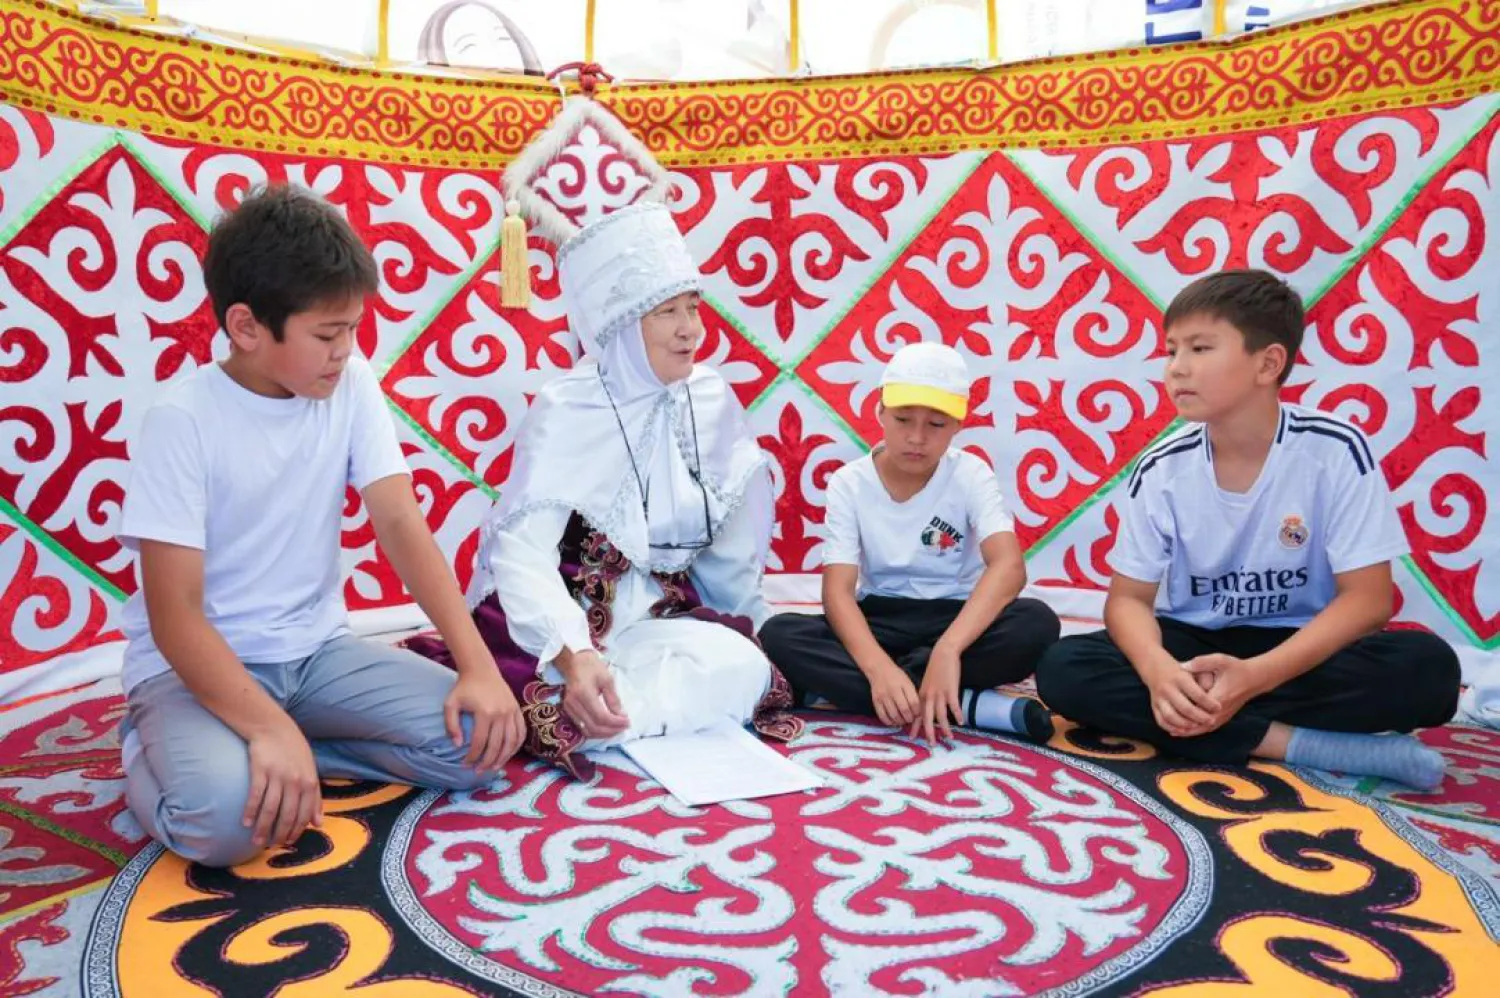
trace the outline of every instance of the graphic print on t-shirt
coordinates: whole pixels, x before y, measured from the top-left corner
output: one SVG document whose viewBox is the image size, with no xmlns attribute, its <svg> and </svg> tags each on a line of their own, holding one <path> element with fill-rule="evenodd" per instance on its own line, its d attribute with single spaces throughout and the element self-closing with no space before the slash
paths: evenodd
<svg viewBox="0 0 1500 998">
<path fill-rule="evenodd" d="M 1190 575 L 1190 593 L 1195 598 L 1208 598 L 1212 613 L 1238 619 L 1284 614 L 1288 611 L 1290 595 L 1296 590 L 1306 586 L 1310 580 L 1307 567 L 1290 568 L 1237 569 L 1214 576 Z"/>
<path fill-rule="evenodd" d="M 1282 520 L 1278 538 L 1281 546 L 1290 550 L 1296 550 L 1302 548 L 1307 542 L 1311 532 L 1301 516 L 1293 514 L 1285 516 Z"/>
<path fill-rule="evenodd" d="M 1137 463 L 1123 503 L 1119 533 L 1109 560 L 1114 571 L 1127 577 L 1160 583 L 1156 606 L 1160 615 L 1198 626 L 1304 627 L 1337 596 L 1337 575 L 1397 559 L 1409 550 L 1385 477 L 1359 427 L 1329 415 L 1284 402 L 1272 443 L 1256 480 L 1246 492 L 1225 491 L 1218 482 L 1210 436 L 1201 425 L 1188 428 L 1148 450 Z"/>
<path fill-rule="evenodd" d="M 1296 592 L 1309 584 L 1310 577 L 1305 558 L 1296 554 L 1284 555 L 1264 544 L 1247 547 L 1257 563 L 1213 575 L 1191 574 L 1189 580 L 1191 597 L 1208 600 L 1209 612 L 1240 622 L 1253 618 L 1286 614 Z M 1303 516 L 1293 513 L 1280 517 L 1277 538 L 1280 548 L 1293 553 L 1303 550 L 1311 536 L 1311 529 Z"/>
<path fill-rule="evenodd" d="M 994 534 L 1014 531 L 1014 522 L 1006 511 L 996 475 L 980 457 L 952 447 L 944 455 L 924 488 L 906 500 L 895 500 L 882 482 L 873 460 L 878 450 L 841 467 L 829 480 L 826 492 L 825 523 L 827 534 L 821 554 L 825 565 L 857 565 L 859 570 L 858 597 L 876 595 L 896 598 L 966 600 L 985 571 L 982 543 Z"/>
<path fill-rule="evenodd" d="M 957 549 L 962 542 L 964 535 L 950 524 L 938 516 L 934 516 L 921 534 L 920 539 L 923 546 L 929 549 L 935 550 L 937 554 L 942 555 Z"/>
</svg>

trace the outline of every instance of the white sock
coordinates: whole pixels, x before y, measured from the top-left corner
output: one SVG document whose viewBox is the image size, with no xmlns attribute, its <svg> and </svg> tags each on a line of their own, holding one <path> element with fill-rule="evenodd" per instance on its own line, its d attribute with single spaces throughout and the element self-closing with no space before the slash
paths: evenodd
<svg viewBox="0 0 1500 998">
<path fill-rule="evenodd" d="M 992 689 L 979 690 L 961 690 L 960 702 L 965 722 L 968 726 L 980 729 L 1021 735 L 1039 742 L 1046 742 L 1054 732 L 1050 715 L 1038 701 L 1025 697 L 1014 697 Z"/>
</svg>

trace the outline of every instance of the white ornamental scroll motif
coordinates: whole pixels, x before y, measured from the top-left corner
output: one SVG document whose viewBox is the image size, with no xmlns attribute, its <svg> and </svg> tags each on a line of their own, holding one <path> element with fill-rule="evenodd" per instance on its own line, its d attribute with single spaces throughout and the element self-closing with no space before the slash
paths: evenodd
<svg viewBox="0 0 1500 998">
<path fill-rule="evenodd" d="M 616 752 L 599 756 L 605 774 L 597 784 L 581 784 L 542 764 L 529 765 L 516 780 L 447 801 L 432 793 L 415 800 L 398 822 L 382 863 L 385 888 L 409 925 L 435 949 L 482 977 L 536 994 L 606 993 L 684 996 L 701 993 L 705 981 L 722 994 L 910 994 L 914 981 L 931 994 L 1031 994 L 1083 979 L 1099 984 L 1132 969 L 1197 920 L 1209 896 L 1208 847 L 1198 833 L 1116 776 L 1073 758 L 983 734 L 962 732 L 949 747 L 928 745 L 858 721 L 813 721 L 788 754 L 823 777 L 824 787 L 805 793 L 708 808 L 683 807 Z"/>
</svg>

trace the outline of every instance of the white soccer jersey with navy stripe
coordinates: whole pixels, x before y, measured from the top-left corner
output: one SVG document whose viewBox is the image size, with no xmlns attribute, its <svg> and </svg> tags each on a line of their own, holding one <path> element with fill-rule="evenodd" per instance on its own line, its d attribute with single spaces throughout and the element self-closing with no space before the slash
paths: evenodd
<svg viewBox="0 0 1500 998">
<path fill-rule="evenodd" d="M 1384 476 L 1363 433 L 1345 421 L 1301 406 L 1282 404 L 1277 434 L 1258 479 L 1246 494 L 1228 493 L 1218 487 L 1206 427 L 1196 423 L 1154 446 L 1139 458 L 1125 485 L 1119 534 L 1110 559 L 1114 572 L 1143 581 L 1161 581 L 1157 612 L 1182 622 L 1207 627 L 1235 626 L 1298 627 L 1307 623 L 1335 597 L 1334 575 L 1398 558 L 1409 550 Z"/>
</svg>

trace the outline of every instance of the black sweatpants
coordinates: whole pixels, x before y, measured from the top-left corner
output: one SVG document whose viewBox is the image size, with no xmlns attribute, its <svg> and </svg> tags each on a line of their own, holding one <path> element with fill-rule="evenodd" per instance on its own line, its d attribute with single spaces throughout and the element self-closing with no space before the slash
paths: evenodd
<svg viewBox="0 0 1500 998">
<path fill-rule="evenodd" d="M 1082 725 L 1148 742 L 1165 751 L 1201 762 L 1243 764 L 1264 738 L 1272 722 L 1331 731 L 1377 733 L 1443 725 L 1456 713 L 1461 669 L 1455 651 L 1439 637 L 1418 631 L 1384 631 L 1358 640 L 1318 666 L 1248 703 L 1218 730 L 1187 739 L 1171 736 L 1155 722 L 1147 686 L 1105 630 L 1063 639 L 1044 656 L 1037 669 L 1038 692 L 1051 710 Z M 1165 649 L 1180 662 L 1215 652 L 1246 659 L 1272 650 L 1297 631 L 1291 628 L 1234 627 L 1207 629 L 1159 617 Z"/>
<path fill-rule="evenodd" d="M 767 655 L 786 677 L 800 697 L 816 694 L 849 711 L 871 714 L 875 712 L 869 683 L 824 616 L 784 612 L 765 622 L 758 636 Z M 1055 643 L 1061 630 L 1057 616 L 1044 602 L 1020 597 L 1007 606 L 986 631 L 961 656 L 960 688 L 986 689 L 1029 677 L 1046 649 Z M 858 603 L 877 642 L 919 686 L 932 648 L 966 604 L 961 600 L 936 599 L 932 600 L 868 596 Z"/>
</svg>

